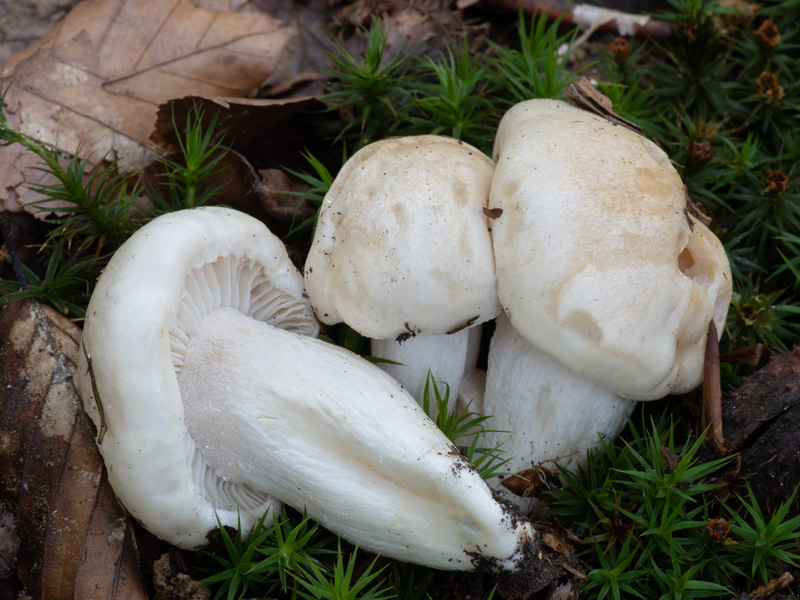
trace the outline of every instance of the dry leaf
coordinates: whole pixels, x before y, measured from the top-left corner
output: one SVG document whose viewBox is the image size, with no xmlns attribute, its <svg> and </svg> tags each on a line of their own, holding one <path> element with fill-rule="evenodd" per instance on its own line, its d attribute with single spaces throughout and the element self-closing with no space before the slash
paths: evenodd
<svg viewBox="0 0 800 600">
<path fill-rule="evenodd" d="M 29 0 L 3 0 L 0 10 L 2 17 L 0 21 L 0 63 L 6 61 L 14 54 L 26 48 L 47 33 L 57 21 L 64 17 L 64 13 L 78 0 L 37 0 L 33 2 Z"/>
<path fill-rule="evenodd" d="M 580 76 L 577 80 L 569 85 L 565 90 L 565 95 L 574 102 L 578 107 L 598 115 L 612 122 L 612 123 L 626 127 L 637 133 L 641 134 L 643 130 L 639 126 L 625 119 L 613 111 L 613 106 L 611 100 L 601 92 L 597 90 L 588 78 L 584 76 Z"/>
<path fill-rule="evenodd" d="M 2 583 L 11 577 L 16 572 L 17 556 L 19 551 L 20 541 L 16 533 L 16 517 L 0 503 L 0 592 L 2 592 Z"/>
<path fill-rule="evenodd" d="M 466 33 L 471 45 L 479 45 L 487 31 L 486 27 L 471 21 L 466 23 L 460 10 L 452 10 L 451 0 L 355 0 L 351 2 L 342 2 L 330 0 L 329 5 L 342 5 L 332 24 L 333 31 L 351 54 L 357 56 L 362 54 L 369 38 L 366 32 L 375 18 L 380 20 L 383 26 L 389 28 L 384 56 L 391 57 L 398 53 L 414 56 L 438 56 L 462 40 Z"/>
<path fill-rule="evenodd" d="M 31 301 L 19 301 L 8 305 L 0 315 L 0 383 L 4 392 L 0 410 L 0 465 L 0 500 L 16 510 L 20 547 L 17 572 L 19 579 L 35 599 L 62 600 L 146 600 L 147 595 L 139 570 L 137 549 L 130 518 L 123 512 L 104 475 L 103 464 L 94 442 L 93 427 L 83 411 L 73 383 L 80 333 L 76 326 L 52 309 Z"/>
<path fill-rule="evenodd" d="M 325 107 L 324 103 L 312 97 L 303 97 L 287 99 L 251 99 L 224 97 L 187 96 L 168 101 L 159 107 L 151 139 L 161 147 L 168 150 L 177 150 L 178 147 L 173 120 L 178 124 L 187 122 L 187 117 L 195 106 L 202 112 L 204 128 L 208 126 L 213 118 L 217 116 L 217 131 L 223 132 L 225 144 L 240 150 L 256 138 L 269 134 L 286 139 L 291 134 L 295 134 L 299 128 L 295 118 L 307 112 L 322 111 Z M 282 148 L 286 148 L 286 140 L 281 139 Z"/>
<path fill-rule="evenodd" d="M 12 84 L 6 96 L 6 113 L 13 126 L 38 141 L 70 152 L 81 146 L 81 156 L 121 158 L 126 165 L 141 166 L 150 160 L 158 148 L 149 138 L 159 106 L 167 99 L 191 94 L 211 96 L 245 96 L 271 74 L 292 34 L 276 20 L 263 13 L 214 12 L 199 8 L 189 0 L 88 0 L 76 6 L 57 26 L 34 46 L 13 57 L 3 68 L 3 87 Z M 38 160 L 15 146 L 0 148 L 0 206 L 10 211 L 39 198 L 22 183 L 36 180 L 31 170 Z"/>
</svg>

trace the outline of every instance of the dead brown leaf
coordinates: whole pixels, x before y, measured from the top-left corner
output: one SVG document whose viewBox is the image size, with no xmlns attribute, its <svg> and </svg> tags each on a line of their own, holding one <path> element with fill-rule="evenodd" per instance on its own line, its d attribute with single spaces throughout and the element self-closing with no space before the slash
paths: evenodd
<svg viewBox="0 0 800 600">
<path fill-rule="evenodd" d="M 254 89 L 274 70 L 292 33 L 276 20 L 263 13 L 216 12 L 199 8 L 190 0 L 88 0 L 80 4 L 35 45 L 13 57 L 3 66 L 1 84 L 8 89 L 5 109 L 12 126 L 41 143 L 71 151 L 81 146 L 80 157 L 121 158 L 126 165 L 139 166 L 147 163 L 160 148 L 149 139 L 159 105 L 168 99 L 189 94 L 211 96 L 244 96 Z M 33 168 L 38 160 L 16 146 L 0 148 L 0 208 L 15 210 L 41 197 L 31 192 L 26 183 L 36 181 Z"/>
<path fill-rule="evenodd" d="M 404 55 L 436 57 L 462 40 L 465 32 L 472 46 L 477 47 L 481 45 L 488 30 L 482 25 L 464 21 L 460 6 L 454 11 L 450 0 L 356 0 L 348 2 L 331 0 L 330 5 L 342 5 L 333 22 L 333 29 L 337 37 L 352 55 L 360 55 L 365 49 L 368 37 L 366 33 L 374 19 L 379 19 L 388 30 L 385 56 L 391 57 L 399 53 Z"/>
<path fill-rule="evenodd" d="M 613 111 L 613 106 L 611 100 L 601 92 L 597 90 L 588 78 L 584 76 L 580 76 L 577 80 L 569 85 L 565 90 L 564 94 L 580 108 L 596 114 L 618 125 L 621 125 L 637 133 L 642 133 L 641 127 L 625 119 Z"/>
<path fill-rule="evenodd" d="M 147 595 L 139 570 L 137 549 L 130 518 L 123 512 L 104 475 L 103 464 L 95 445 L 93 427 L 83 411 L 73 381 L 81 330 L 54 310 L 31 301 L 19 301 L 8 305 L 0 315 L 0 384 L 4 392 L 0 407 L 0 471 L 0 500 L 15 509 L 18 523 L 17 533 L 21 541 L 16 575 L 34 598 L 98 600 L 146 600 Z"/>
<path fill-rule="evenodd" d="M 29 0 L 4 0 L 0 6 L 0 16 L 0 63 L 5 62 L 14 54 L 25 49 L 49 31 L 56 22 L 63 18 L 64 14 L 78 0 L 37 0 L 33 2 Z"/>
<path fill-rule="evenodd" d="M 0 591 L 2 591 L 2 583 L 11 577 L 16 572 L 17 557 L 19 550 L 20 540 L 16 533 L 16 516 L 0 504 Z"/>
<path fill-rule="evenodd" d="M 186 123 L 190 113 L 196 106 L 202 113 L 204 127 L 208 127 L 213 117 L 217 117 L 217 131 L 224 136 L 223 140 L 226 145 L 237 149 L 241 149 L 258 137 L 278 132 L 279 136 L 286 137 L 298 126 L 292 120 L 305 112 L 322 110 L 326 107 L 323 102 L 312 97 L 305 97 L 286 99 L 258 99 L 192 96 L 187 96 L 170 100 L 159 107 L 151 139 L 162 148 L 174 151 L 179 149 L 172 119 L 177 123 Z"/>
</svg>

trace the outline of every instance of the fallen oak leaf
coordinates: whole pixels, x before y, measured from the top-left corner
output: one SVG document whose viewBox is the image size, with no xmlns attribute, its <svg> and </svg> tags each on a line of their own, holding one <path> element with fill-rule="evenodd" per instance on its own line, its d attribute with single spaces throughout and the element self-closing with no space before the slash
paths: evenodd
<svg viewBox="0 0 800 600">
<path fill-rule="evenodd" d="M 12 58 L 3 68 L 3 88 L 8 88 L 4 108 L 12 126 L 40 143 L 68 150 L 79 148 L 81 158 L 120 158 L 127 166 L 142 166 L 161 149 L 148 139 L 159 105 L 171 97 L 192 94 L 238 96 L 256 88 L 274 69 L 292 32 L 264 13 L 215 12 L 199 8 L 188 0 L 112 0 L 88 0 L 80 4 L 35 46 Z M 25 184 L 30 181 L 37 182 L 35 168 L 39 161 L 13 146 L 0 149 L 0 173 L 6 171 L 0 180 L 0 206 L 12 211 L 42 198 Z"/>
<path fill-rule="evenodd" d="M 92 425 L 82 408 L 72 379 L 77 361 L 80 330 L 56 311 L 32 301 L 18 301 L 9 304 L 0 315 L 0 383 L 5 391 L 0 408 L 0 464 L 7 465 L 0 472 L 0 501 L 15 508 L 20 545 L 17 573 L 19 579 L 33 598 L 99 600 L 146 600 L 147 594 L 140 574 L 132 522 L 119 505 L 104 475 L 103 464 L 95 445 Z"/>
</svg>

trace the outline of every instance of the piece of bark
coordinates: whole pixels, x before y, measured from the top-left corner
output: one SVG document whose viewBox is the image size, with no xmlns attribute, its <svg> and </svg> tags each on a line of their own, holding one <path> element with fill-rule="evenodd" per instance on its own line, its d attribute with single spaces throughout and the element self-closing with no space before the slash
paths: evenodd
<svg viewBox="0 0 800 600">
<path fill-rule="evenodd" d="M 750 485 L 764 510 L 771 512 L 790 497 L 800 480 L 800 348 L 795 347 L 791 351 L 773 356 L 765 367 L 743 380 L 739 386 L 723 396 L 722 413 L 726 441 L 729 448 L 740 453 L 741 460 L 740 479 L 737 483 L 737 493 L 747 497 L 744 487 L 744 480 Z M 795 506 L 799 502 L 795 496 Z"/>
<path fill-rule="evenodd" d="M 4 391 L 0 405 L 0 465 L 0 500 L 15 508 L 17 519 L 17 533 L 21 540 L 17 571 L 18 578 L 34 599 L 61 600 L 146 600 L 147 594 L 140 573 L 132 522 L 120 506 L 104 475 L 103 463 L 94 441 L 94 430 L 80 403 L 73 381 L 77 361 L 80 330 L 55 310 L 32 301 L 18 301 L 8 305 L 0 315 L 0 385 Z"/>
</svg>

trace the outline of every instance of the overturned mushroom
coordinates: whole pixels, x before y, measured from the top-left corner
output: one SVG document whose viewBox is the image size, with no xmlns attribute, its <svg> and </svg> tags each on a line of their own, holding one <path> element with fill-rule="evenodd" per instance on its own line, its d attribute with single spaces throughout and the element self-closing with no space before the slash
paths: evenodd
<svg viewBox="0 0 800 600">
<path fill-rule="evenodd" d="M 606 399 L 601 403 L 622 413 L 629 404 L 621 399 L 646 400 L 691 390 L 701 383 L 706 332 L 712 318 L 721 332 L 731 293 L 730 267 L 722 245 L 710 230 L 687 213 L 684 186 L 666 154 L 649 140 L 628 129 L 560 101 L 534 100 L 515 105 L 502 119 L 495 145 L 496 168 L 489 207 L 502 209 L 502 215 L 492 223 L 499 298 L 515 330 L 535 348 L 583 381 L 589 381 Z M 589 397 L 589 409 L 560 415 L 595 441 L 596 426 L 605 425 L 607 435 L 615 433 L 621 418 L 607 415 L 594 418 Z M 553 453 L 531 453 L 534 440 L 524 432 L 523 414 L 516 413 L 517 442 L 508 443 L 510 453 L 520 452 L 523 469 Z M 507 399 L 493 392 L 491 356 L 484 409 L 487 414 L 503 415 Z M 532 383 L 530 391 L 541 402 L 556 403 L 552 387 Z M 535 398 L 525 419 L 537 419 Z M 580 450 L 573 444 L 569 456 Z"/>
<path fill-rule="evenodd" d="M 333 531 L 371 551 L 443 569 L 471 569 L 473 558 L 484 557 L 507 569 L 539 542 L 534 528 L 499 505 L 477 473 L 393 379 L 358 356 L 314 338 L 318 327 L 303 293 L 302 277 L 291 264 L 282 245 L 259 221 L 228 209 L 207 208 L 164 215 L 138 231 L 114 256 L 99 281 L 88 308 L 83 340 L 86 355 L 80 368 L 79 388 L 87 410 L 104 436 L 100 445 L 111 483 L 123 504 L 153 533 L 184 548 L 201 548 L 219 519 L 223 525 L 235 526 L 239 513 L 245 529 L 281 500 L 308 514 Z"/>
<path fill-rule="evenodd" d="M 305 278 L 310 300 L 319 319 L 328 325 L 343 321 L 361 334 L 373 339 L 372 354 L 404 364 L 385 366 L 419 401 L 429 368 L 435 376 L 451 385 L 451 399 L 456 400 L 460 379 L 476 364 L 479 333 L 475 326 L 494 317 L 501 311 L 496 294 L 494 259 L 485 210 L 494 166 L 491 160 L 472 146 L 451 138 L 429 135 L 381 140 L 357 152 L 341 169 L 324 201 L 314 240 L 305 268 Z"/>
</svg>

